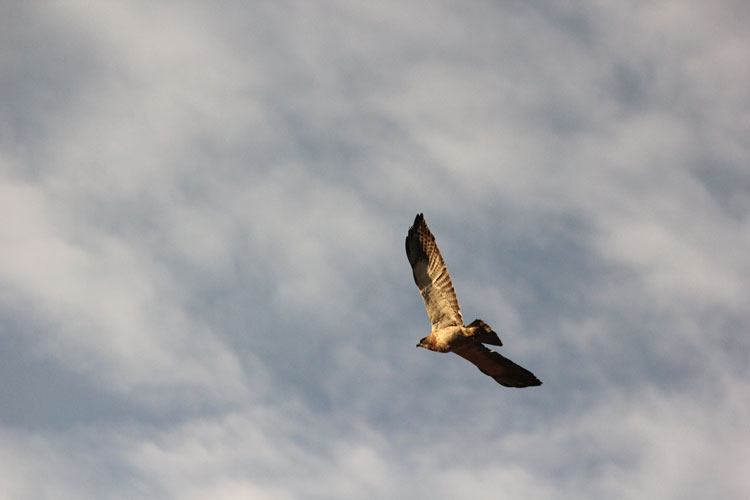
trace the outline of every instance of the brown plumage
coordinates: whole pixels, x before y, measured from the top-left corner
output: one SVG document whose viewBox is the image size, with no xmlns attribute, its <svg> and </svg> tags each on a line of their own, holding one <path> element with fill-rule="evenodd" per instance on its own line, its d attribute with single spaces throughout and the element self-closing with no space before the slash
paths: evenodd
<svg viewBox="0 0 750 500">
<path fill-rule="evenodd" d="M 497 335 L 486 323 L 478 319 L 465 327 L 452 282 L 446 266 L 433 236 L 420 212 L 416 217 L 413 225 L 409 230 L 406 239 L 406 253 L 413 272 L 414 279 L 423 298 L 432 327 L 431 334 L 421 340 L 416 346 L 439 352 L 453 352 L 473 363 L 484 373 L 502 385 L 509 387 L 524 387 L 541 385 L 540 381 L 529 371 L 494 351 L 487 348 L 482 344 L 503 345 Z"/>
</svg>

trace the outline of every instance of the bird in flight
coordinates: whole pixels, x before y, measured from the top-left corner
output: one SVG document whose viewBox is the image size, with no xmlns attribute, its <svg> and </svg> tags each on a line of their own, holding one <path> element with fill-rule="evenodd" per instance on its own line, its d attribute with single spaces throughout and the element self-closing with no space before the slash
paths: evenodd
<svg viewBox="0 0 750 500">
<path fill-rule="evenodd" d="M 407 256 L 413 272 L 414 279 L 425 304 L 432 328 L 430 334 L 420 340 L 417 346 L 433 351 L 445 353 L 453 352 L 476 365 L 481 372 L 491 377 L 502 386 L 522 388 L 541 385 L 541 381 L 532 373 L 484 345 L 502 346 L 502 343 L 496 333 L 484 321 L 477 319 L 465 326 L 450 276 L 434 238 L 421 213 L 416 217 L 408 232 L 405 243 Z"/>
</svg>

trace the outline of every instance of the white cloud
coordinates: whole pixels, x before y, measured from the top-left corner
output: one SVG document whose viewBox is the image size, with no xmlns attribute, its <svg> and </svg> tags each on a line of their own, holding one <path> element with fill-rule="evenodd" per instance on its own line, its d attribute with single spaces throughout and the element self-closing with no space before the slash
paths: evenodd
<svg viewBox="0 0 750 500">
<path fill-rule="evenodd" d="M 82 372 L 110 389 L 149 399 L 142 390 L 184 385 L 199 387 L 205 397 L 210 393 L 221 398 L 243 390 L 242 373 L 235 357 L 203 325 L 197 325 L 179 309 L 179 295 L 165 270 L 122 240 L 104 234 L 87 236 L 89 247 L 70 241 L 63 228 L 57 227 L 58 217 L 39 189 L 19 184 L 2 185 L 4 259 L 0 267 L 6 293 L 19 294 L 43 316 L 46 329 L 34 343 L 42 354 L 63 362 L 70 369 Z"/>
<path fill-rule="evenodd" d="M 568 496 L 637 498 L 647 494 L 665 498 L 677 496 L 701 498 L 713 491 L 731 498 L 741 498 L 750 487 L 742 474 L 749 460 L 743 426 L 747 416 L 742 390 L 725 379 L 703 384 L 697 393 L 710 390 L 710 399 L 726 411 L 719 413 L 690 396 L 671 396 L 648 391 L 630 399 L 613 394 L 608 401 L 583 401 L 576 414 L 548 420 L 544 433 L 514 420 L 488 422 L 485 429 L 467 425 L 440 430 L 426 421 L 379 430 L 349 422 L 342 416 L 327 417 L 310 415 L 300 404 L 286 402 L 269 411 L 247 408 L 238 413 L 184 422 L 162 431 L 150 427 L 110 429 L 102 442 L 101 430 L 83 430 L 70 434 L 27 435 L 22 439 L 5 434 L 3 462 L 15 473 L 5 485 L 15 498 L 95 496 L 107 490 L 100 474 L 122 474 L 123 489 L 105 496 L 118 499 L 134 493 L 142 497 L 193 498 L 213 492 L 231 498 L 254 493 L 269 498 L 361 498 L 405 494 L 413 498 L 482 498 L 496 487 L 527 498 Z M 78 464 L 109 464 L 110 472 L 98 466 L 76 472 L 61 464 L 65 455 Z M 46 475 L 49 491 L 29 485 L 23 477 Z M 513 409 L 500 410 L 504 419 L 521 417 Z M 408 430 L 415 425 L 430 426 L 417 433 Z M 722 450 L 718 461 L 715 450 Z"/>
</svg>

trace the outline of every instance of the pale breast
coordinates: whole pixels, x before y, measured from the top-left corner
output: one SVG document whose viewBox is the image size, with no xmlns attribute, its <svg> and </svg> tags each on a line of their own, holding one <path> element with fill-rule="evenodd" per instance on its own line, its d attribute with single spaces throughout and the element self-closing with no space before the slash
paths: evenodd
<svg viewBox="0 0 750 500">
<path fill-rule="evenodd" d="M 442 352 L 449 352 L 454 348 L 465 343 L 464 333 L 463 335 L 464 327 L 462 326 L 450 326 L 433 331 L 432 334 L 434 338 L 436 347 Z"/>
</svg>

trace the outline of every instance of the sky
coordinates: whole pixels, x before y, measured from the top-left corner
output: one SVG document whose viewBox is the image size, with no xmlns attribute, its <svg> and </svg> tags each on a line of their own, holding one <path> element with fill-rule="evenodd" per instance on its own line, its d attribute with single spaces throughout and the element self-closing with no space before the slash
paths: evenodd
<svg viewBox="0 0 750 500">
<path fill-rule="evenodd" d="M 0 3 L 0 499 L 484 499 L 690 499 L 750 497 L 750 31 L 750 4 L 741 0 L 625 2 L 427 1 L 86 2 L 74 0 Z M 430 327 L 404 252 L 405 232 L 422 211 L 451 272 L 465 320 L 484 319 L 504 340 L 499 352 L 534 372 L 544 383 L 540 388 L 505 389 L 458 356 L 414 348 Z"/>
</svg>

